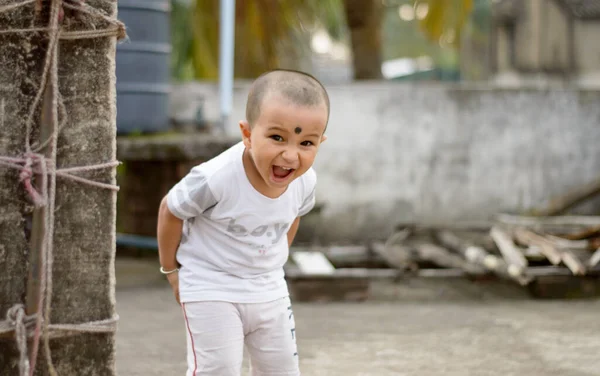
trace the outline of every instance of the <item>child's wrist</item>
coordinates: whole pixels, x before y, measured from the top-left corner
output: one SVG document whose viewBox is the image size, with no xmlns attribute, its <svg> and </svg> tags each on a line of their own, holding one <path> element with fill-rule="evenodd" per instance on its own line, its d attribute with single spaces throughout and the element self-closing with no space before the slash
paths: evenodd
<svg viewBox="0 0 600 376">
<path fill-rule="evenodd" d="M 164 268 L 162 265 L 159 269 L 159 270 L 161 273 L 166 275 L 174 273 L 179 271 L 179 268 L 177 267 Z"/>
</svg>

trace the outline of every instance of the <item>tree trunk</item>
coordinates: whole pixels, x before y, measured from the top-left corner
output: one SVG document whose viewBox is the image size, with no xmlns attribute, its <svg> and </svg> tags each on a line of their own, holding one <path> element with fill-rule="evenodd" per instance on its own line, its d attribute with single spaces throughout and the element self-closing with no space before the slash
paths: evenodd
<svg viewBox="0 0 600 376">
<path fill-rule="evenodd" d="M 371 79 L 382 79 L 381 69 L 382 61 L 382 35 L 381 26 L 383 11 L 381 1 L 377 0 L 344 0 L 344 6 L 347 22 L 350 32 L 353 57 L 354 80 Z"/>
</svg>

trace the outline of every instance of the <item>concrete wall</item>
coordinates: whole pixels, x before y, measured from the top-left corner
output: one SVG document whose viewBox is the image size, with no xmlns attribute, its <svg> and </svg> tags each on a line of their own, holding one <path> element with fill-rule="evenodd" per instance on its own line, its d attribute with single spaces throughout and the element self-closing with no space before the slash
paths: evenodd
<svg viewBox="0 0 600 376">
<path fill-rule="evenodd" d="M 522 71 L 528 72 L 544 70 L 567 70 L 569 66 L 568 26 L 565 12 L 558 7 L 554 2 L 543 0 L 532 0 L 522 3 L 523 10 L 516 22 L 514 39 L 515 47 L 515 66 L 505 66 L 510 54 L 511 42 L 504 26 L 499 27 L 498 55 L 499 59 L 498 66 L 499 71 L 516 68 Z"/>
<path fill-rule="evenodd" d="M 509 33 L 507 27 L 498 27 L 496 35 L 496 44 L 497 48 L 496 55 L 496 61 L 495 61 L 498 72 L 504 72 L 509 71 L 514 69 L 512 60 L 511 45 L 511 41 Z"/>
<path fill-rule="evenodd" d="M 593 22 L 589 21 L 587 22 L 577 22 L 575 25 L 575 34 L 577 58 L 577 65 L 578 73 L 582 75 L 586 75 L 595 73 L 596 75 L 600 74 L 600 43 L 598 43 L 597 39 L 600 34 L 600 21 Z"/>
<path fill-rule="evenodd" d="M 540 8 L 542 21 L 540 37 L 541 39 L 541 68 L 553 71 L 558 70 L 565 71 L 569 71 L 569 45 L 568 22 L 565 12 L 553 1 L 542 4 L 544 5 Z"/>
<path fill-rule="evenodd" d="M 323 145 L 315 164 L 319 177 L 318 202 L 323 205 L 318 234 L 319 241 L 361 240 L 386 237 L 396 223 L 415 221 L 438 222 L 485 219 L 500 211 L 519 211 L 543 204 L 550 198 L 597 177 L 600 171 L 600 91 L 523 89 L 515 90 L 480 87 L 413 85 L 405 83 L 355 83 L 350 85 L 328 86 L 332 104 L 331 121 L 327 131 L 329 139 Z M 192 98 L 200 93 L 207 95 L 207 115 L 216 117 L 218 113 L 218 93 L 215 85 L 189 84 L 176 87 L 173 96 L 173 116 L 181 119 L 193 116 Z M 247 91 L 247 83 L 238 83 L 235 92 L 233 117 L 226 131 L 234 135 L 239 133 L 236 122 L 244 117 L 244 104 Z"/>
<path fill-rule="evenodd" d="M 520 70 L 535 70 L 539 69 L 540 62 L 541 40 L 540 29 L 541 21 L 541 8 L 547 0 L 530 0 L 523 3 L 523 10 L 519 17 L 515 27 L 516 68 Z"/>
<path fill-rule="evenodd" d="M 521 9 L 515 21 L 514 42 L 509 33 L 509 26 L 499 24 L 493 25 L 493 35 L 496 40 L 493 53 L 495 66 L 492 80 L 497 83 L 512 85 L 520 85 L 534 83 L 574 83 L 582 87 L 598 86 L 600 82 L 600 44 L 594 42 L 597 35 L 600 35 L 600 22 L 596 20 L 583 20 L 571 17 L 566 9 L 562 9 L 557 2 L 542 0 L 528 0 L 521 3 Z M 570 18 L 573 22 L 574 46 L 571 46 Z M 514 65 L 510 60 L 513 44 L 515 51 Z M 571 58 L 575 65 L 574 72 L 571 66 Z"/>
</svg>

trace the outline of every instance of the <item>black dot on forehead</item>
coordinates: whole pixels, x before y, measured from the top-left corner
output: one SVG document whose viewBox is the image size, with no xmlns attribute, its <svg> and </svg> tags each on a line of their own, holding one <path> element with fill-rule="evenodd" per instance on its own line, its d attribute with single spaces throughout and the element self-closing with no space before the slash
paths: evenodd
<svg viewBox="0 0 600 376">
<path fill-rule="evenodd" d="M 302 131 L 301 127 L 296 127 L 294 130 L 296 134 L 300 134 Z"/>
</svg>

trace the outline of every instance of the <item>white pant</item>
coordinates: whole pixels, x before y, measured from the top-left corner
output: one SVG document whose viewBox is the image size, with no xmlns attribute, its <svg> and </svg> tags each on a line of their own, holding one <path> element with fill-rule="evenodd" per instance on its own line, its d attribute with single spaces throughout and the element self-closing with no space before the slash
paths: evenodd
<svg viewBox="0 0 600 376">
<path fill-rule="evenodd" d="M 290 299 L 286 297 L 272 302 L 253 304 L 238 304 L 215 301 L 182 303 L 187 333 L 188 367 L 186 376 L 210 375 L 219 376 L 240 376 L 245 344 L 248 351 L 252 376 L 300 375 L 295 334 L 295 324 Z"/>
</svg>

